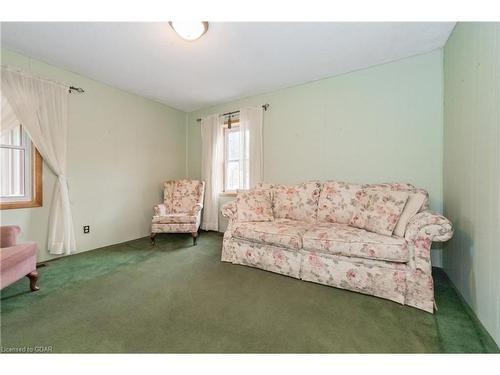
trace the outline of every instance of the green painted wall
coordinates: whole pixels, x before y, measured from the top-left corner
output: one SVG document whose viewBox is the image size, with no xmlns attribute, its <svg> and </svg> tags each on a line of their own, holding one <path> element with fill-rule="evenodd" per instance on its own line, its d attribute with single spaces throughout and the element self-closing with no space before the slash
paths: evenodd
<svg viewBox="0 0 500 375">
<path fill-rule="evenodd" d="M 329 179 L 361 182 L 407 181 L 430 192 L 432 209 L 442 212 L 442 124 L 443 118 L 442 95 L 442 50 L 394 62 L 237 101 L 190 113 L 188 121 L 188 176 L 200 177 L 201 148 L 200 125 L 195 119 L 213 113 L 221 113 L 237 109 L 246 105 L 270 104 L 270 109 L 265 113 L 264 126 L 264 178 L 269 182 L 292 183 L 314 179 L 325 180 Z M 434 265 L 440 265 L 440 253 L 434 253 Z"/>
<path fill-rule="evenodd" d="M 185 176 L 186 156 L 186 114 L 158 103 L 105 85 L 81 76 L 7 50 L 1 49 L 1 64 L 22 68 L 41 76 L 82 87 L 87 91 L 83 94 L 71 94 L 69 104 L 68 160 L 68 179 L 78 251 L 84 251 L 149 235 L 153 205 L 162 201 L 162 181 Z M 1 225 L 16 224 L 22 227 L 22 240 L 35 240 L 39 247 L 39 261 L 51 258 L 46 250 L 48 227 L 48 214 L 56 176 L 44 165 L 44 199 L 42 208 L 6 210 L 1 211 Z M 91 225 L 91 234 L 83 234 L 82 225 Z"/>
<path fill-rule="evenodd" d="M 432 209 L 444 212 L 453 222 L 456 230 L 454 238 L 444 247 L 444 269 L 496 341 L 500 343 L 499 315 L 500 297 L 500 130 L 500 24 L 459 23 L 444 49 L 444 76 L 442 50 L 205 109 L 188 114 L 4 49 L 1 50 L 1 63 L 85 88 L 86 94 L 70 96 L 70 123 L 68 145 L 68 178 L 79 252 L 148 235 L 152 206 L 161 200 L 161 184 L 164 180 L 187 176 L 200 177 L 201 143 L 198 117 L 234 110 L 246 105 L 271 104 L 264 123 L 264 177 L 269 182 L 293 183 L 313 179 L 332 179 L 360 182 L 407 181 L 429 190 Z M 1 211 L 1 224 L 20 224 L 23 230 L 22 240 L 35 240 L 40 247 L 39 261 L 51 258 L 46 251 L 48 211 L 56 177 L 44 166 L 44 205 L 40 208 Z M 433 263 L 440 266 L 441 253 L 434 252 Z M 83 235 L 82 225 L 91 225 L 91 234 Z"/>
<path fill-rule="evenodd" d="M 445 270 L 485 327 L 500 345 L 500 234 L 500 202 L 499 198 L 500 140 L 500 23 L 458 23 L 445 47 L 444 58 L 444 190 L 445 214 L 455 225 L 455 236 L 444 248 L 444 266 Z"/>
</svg>

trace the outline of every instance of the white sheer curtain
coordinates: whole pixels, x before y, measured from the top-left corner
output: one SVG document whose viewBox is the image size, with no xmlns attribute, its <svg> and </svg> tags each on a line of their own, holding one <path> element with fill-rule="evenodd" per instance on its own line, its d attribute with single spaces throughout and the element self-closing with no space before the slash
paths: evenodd
<svg viewBox="0 0 500 375">
<path fill-rule="evenodd" d="M 1 121 L 0 123 L 1 127 L 0 132 L 0 136 L 8 133 L 15 128 L 20 125 L 20 121 L 18 120 L 9 103 L 0 90 L 1 112 Z"/>
<path fill-rule="evenodd" d="M 68 87 L 56 83 L 43 80 L 4 68 L 2 68 L 1 84 L 1 93 L 7 100 L 10 107 L 29 135 L 32 141 L 41 154 L 44 160 L 58 178 L 54 193 L 50 215 L 48 243 L 48 250 L 53 254 L 68 254 L 75 250 L 75 239 L 66 176 L 67 129 Z"/>
<path fill-rule="evenodd" d="M 201 124 L 202 152 L 201 176 L 205 183 L 205 198 L 201 228 L 205 230 L 211 230 L 218 231 L 219 199 L 219 195 L 222 191 L 223 175 L 223 120 L 219 115 L 215 114 L 202 119 Z"/>
<path fill-rule="evenodd" d="M 263 180 L 263 111 L 262 107 L 252 107 L 250 108 L 244 108 L 240 109 L 239 117 L 240 125 L 240 160 L 245 160 L 240 165 L 240 186 L 251 188 Z"/>
</svg>

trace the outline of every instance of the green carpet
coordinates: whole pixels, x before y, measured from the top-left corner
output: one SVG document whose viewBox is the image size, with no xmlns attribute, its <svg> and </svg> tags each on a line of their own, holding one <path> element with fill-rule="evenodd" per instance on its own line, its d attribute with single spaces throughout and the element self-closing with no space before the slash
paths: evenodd
<svg viewBox="0 0 500 375">
<path fill-rule="evenodd" d="M 498 352 L 498 348 L 463 303 L 442 271 L 436 270 L 436 297 L 439 311 L 433 315 L 378 298 L 302 281 L 261 270 L 220 262 L 222 235 L 209 232 L 200 234 L 198 246 L 192 248 L 190 235 L 160 235 L 154 250 L 145 238 L 55 260 L 41 268 L 40 291 L 30 294 L 26 278 L 1 291 L 1 348 L 51 346 L 54 352 L 196 352 L 308 353 L 312 352 L 369 353 Z"/>
</svg>

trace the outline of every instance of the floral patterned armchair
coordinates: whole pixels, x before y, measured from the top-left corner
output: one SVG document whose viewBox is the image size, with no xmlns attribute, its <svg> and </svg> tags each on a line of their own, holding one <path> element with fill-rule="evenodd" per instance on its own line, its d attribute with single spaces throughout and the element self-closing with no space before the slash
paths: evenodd
<svg viewBox="0 0 500 375">
<path fill-rule="evenodd" d="M 203 207 L 205 184 L 203 181 L 191 180 L 177 180 L 175 181 L 169 181 L 164 183 L 164 203 L 154 206 L 154 215 L 152 220 L 151 239 L 153 246 L 155 243 L 155 238 L 158 233 L 190 233 L 193 237 L 193 245 L 197 244 L 198 229 L 201 221 L 201 211 Z"/>
</svg>

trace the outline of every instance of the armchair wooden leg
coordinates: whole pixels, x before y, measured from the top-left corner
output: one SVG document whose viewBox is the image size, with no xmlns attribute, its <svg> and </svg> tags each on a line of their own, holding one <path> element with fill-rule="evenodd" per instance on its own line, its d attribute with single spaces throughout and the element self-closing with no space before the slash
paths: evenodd
<svg viewBox="0 0 500 375">
<path fill-rule="evenodd" d="M 197 242 L 198 232 L 195 232 L 191 233 L 193 237 L 193 246 L 196 246 L 197 244 Z"/>
<path fill-rule="evenodd" d="M 35 270 L 28 274 L 27 277 L 29 278 L 30 282 L 30 287 L 31 291 L 38 291 L 39 289 L 38 284 L 37 286 L 38 277 L 39 275 L 37 270 Z"/>
<path fill-rule="evenodd" d="M 154 247 L 155 245 L 155 240 L 157 233 L 151 233 L 150 237 L 151 243 Z"/>
</svg>

